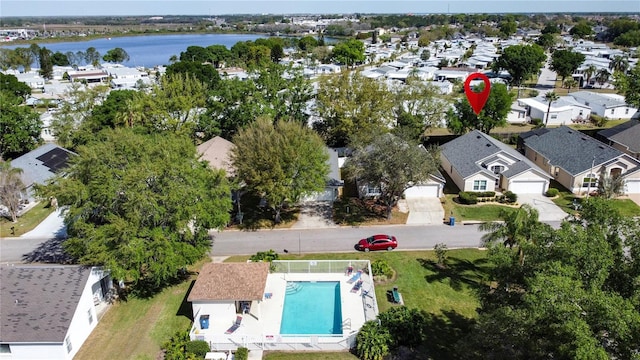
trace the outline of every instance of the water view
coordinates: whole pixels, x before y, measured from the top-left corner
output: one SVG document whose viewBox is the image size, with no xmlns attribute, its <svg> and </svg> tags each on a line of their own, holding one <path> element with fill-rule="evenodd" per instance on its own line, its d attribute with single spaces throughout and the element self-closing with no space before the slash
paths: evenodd
<svg viewBox="0 0 640 360">
<path fill-rule="evenodd" d="M 133 67 L 141 66 L 150 68 L 159 65 L 169 64 L 169 58 L 173 55 L 179 56 L 189 46 L 197 46 L 224 45 L 230 48 L 239 41 L 254 41 L 260 38 L 266 37 L 266 35 L 244 34 L 177 34 L 173 35 L 159 35 L 137 36 L 104 38 L 75 42 L 45 43 L 36 43 L 41 47 L 45 47 L 53 52 L 59 51 L 63 53 L 70 52 L 85 51 L 88 47 L 93 47 L 103 56 L 108 50 L 119 47 L 123 49 L 128 53 L 130 60 L 122 64 Z M 1 47 L 13 49 L 19 47 L 28 47 L 28 45 L 11 45 Z"/>
</svg>

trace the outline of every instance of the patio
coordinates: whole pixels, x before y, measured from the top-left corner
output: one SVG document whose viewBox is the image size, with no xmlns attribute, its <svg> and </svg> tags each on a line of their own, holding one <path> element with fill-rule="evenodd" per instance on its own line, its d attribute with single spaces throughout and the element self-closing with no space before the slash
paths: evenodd
<svg viewBox="0 0 640 360">
<path fill-rule="evenodd" d="M 209 311 L 209 327 L 203 330 L 199 321 L 200 313 L 194 313 L 194 323 L 190 333 L 191 339 L 200 339 L 209 342 L 212 351 L 234 350 L 241 346 L 256 350 L 333 350 L 346 350 L 353 346 L 357 332 L 365 321 L 375 319 L 378 311 L 372 279 L 366 272 L 362 273 L 363 284 L 361 290 L 355 293 L 351 292 L 354 284 L 348 282 L 352 275 L 347 275 L 345 271 L 349 265 L 367 265 L 364 267 L 370 274 L 369 261 L 352 262 L 344 261 L 274 261 L 275 270 L 267 276 L 264 293 L 272 295 L 252 302 L 250 312 L 242 315 L 241 325 L 231 334 L 224 333 L 233 325 L 233 321 L 216 319 L 216 314 Z M 287 285 L 288 281 L 336 281 L 340 283 L 343 334 L 329 335 L 281 335 L 280 330 Z M 352 266 L 356 269 L 362 269 L 362 266 Z"/>
</svg>

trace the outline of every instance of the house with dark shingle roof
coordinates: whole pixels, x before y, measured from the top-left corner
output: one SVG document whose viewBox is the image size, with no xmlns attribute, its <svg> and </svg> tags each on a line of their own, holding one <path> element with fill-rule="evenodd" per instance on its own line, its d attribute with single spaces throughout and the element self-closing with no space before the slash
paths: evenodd
<svg viewBox="0 0 640 360">
<path fill-rule="evenodd" d="M 441 162 L 443 170 L 448 174 L 461 191 L 509 191 L 519 194 L 543 194 L 548 188 L 551 177 L 545 172 L 513 148 L 476 129 L 441 146 Z"/>
<path fill-rule="evenodd" d="M 640 159 L 640 119 L 632 119 L 628 121 L 611 128 L 599 131 L 598 134 L 598 138 L 612 147 L 628 154 L 636 159 Z"/>
<path fill-rule="evenodd" d="M 1 265 L 0 270 L 0 345 L 1 349 L 0 358 L 15 359 L 72 359 L 98 323 L 98 308 L 104 307 L 109 291 L 113 287 L 108 273 L 99 268 L 95 267 L 48 265 Z"/>
<path fill-rule="evenodd" d="M 623 176 L 625 180 L 625 193 L 640 193 L 640 161 L 616 149 L 578 131 L 564 126 L 551 129 L 540 129 L 521 134 L 520 146 L 526 157 L 550 174 L 561 184 L 572 192 L 577 194 L 589 192 L 597 189 L 598 179 L 602 171 L 610 176 Z"/>
</svg>

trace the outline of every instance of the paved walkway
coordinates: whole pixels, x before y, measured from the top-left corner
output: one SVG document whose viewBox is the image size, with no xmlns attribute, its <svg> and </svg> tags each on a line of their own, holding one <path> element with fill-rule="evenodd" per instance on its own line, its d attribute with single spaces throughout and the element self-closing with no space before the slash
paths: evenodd
<svg viewBox="0 0 640 360">
<path fill-rule="evenodd" d="M 538 210 L 539 214 L 539 221 L 546 222 L 561 221 L 569 215 L 559 207 L 549 198 L 543 195 L 533 194 L 518 194 L 518 202 L 522 204 L 530 204 L 533 208 Z"/>
<path fill-rule="evenodd" d="M 20 238 L 39 238 L 41 239 L 58 238 L 66 237 L 66 227 L 64 224 L 64 214 L 62 210 L 58 209 L 50 214 L 50 215 L 32 230 L 20 236 Z"/>
</svg>

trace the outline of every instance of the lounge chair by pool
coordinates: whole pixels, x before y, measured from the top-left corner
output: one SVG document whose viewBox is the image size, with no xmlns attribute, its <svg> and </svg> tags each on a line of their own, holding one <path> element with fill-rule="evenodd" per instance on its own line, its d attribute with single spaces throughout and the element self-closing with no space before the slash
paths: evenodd
<svg viewBox="0 0 640 360">
<path fill-rule="evenodd" d="M 355 282 L 360 279 L 360 278 L 362 274 L 362 270 L 360 270 L 350 278 L 350 279 L 346 282 L 350 284 Z"/>
<path fill-rule="evenodd" d="M 234 332 L 240 327 L 242 319 L 242 316 L 237 316 L 237 318 L 235 322 L 230 328 L 226 330 L 225 334 L 230 334 Z"/>
<path fill-rule="evenodd" d="M 351 293 L 357 293 L 361 288 L 363 284 L 363 282 L 362 280 L 358 280 L 354 285 L 351 290 Z"/>
</svg>

